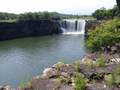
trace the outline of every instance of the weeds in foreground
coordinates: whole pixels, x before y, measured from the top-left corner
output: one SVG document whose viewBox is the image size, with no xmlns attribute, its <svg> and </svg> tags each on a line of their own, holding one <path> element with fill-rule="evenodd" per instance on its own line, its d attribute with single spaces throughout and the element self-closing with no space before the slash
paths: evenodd
<svg viewBox="0 0 120 90">
<path fill-rule="evenodd" d="M 23 90 L 27 88 L 31 88 L 32 86 L 33 85 L 29 82 L 25 83 L 27 82 L 24 82 L 20 84 L 20 86 L 21 90 Z"/>
<path fill-rule="evenodd" d="M 86 86 L 86 82 L 84 78 L 79 75 L 77 75 L 74 80 L 76 81 L 74 81 L 75 85 L 75 90 L 85 90 Z"/>
<path fill-rule="evenodd" d="M 104 67 L 106 65 L 106 61 L 104 57 L 102 55 L 101 57 L 97 59 L 96 64 L 96 65 L 100 67 Z"/>
<path fill-rule="evenodd" d="M 119 86 L 120 84 L 120 65 L 113 73 L 105 76 L 105 81 L 107 85 L 112 86 Z"/>
<path fill-rule="evenodd" d="M 75 61 L 74 65 L 73 65 L 75 69 L 79 72 L 80 70 L 80 61 L 78 60 L 79 61 Z"/>
</svg>

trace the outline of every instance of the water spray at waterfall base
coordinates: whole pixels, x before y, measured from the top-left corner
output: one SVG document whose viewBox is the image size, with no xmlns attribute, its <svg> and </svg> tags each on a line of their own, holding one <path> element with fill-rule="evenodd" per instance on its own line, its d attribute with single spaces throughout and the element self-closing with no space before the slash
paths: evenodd
<svg viewBox="0 0 120 90">
<path fill-rule="evenodd" d="M 85 20 L 65 20 L 61 22 L 61 28 L 63 32 L 63 34 L 68 35 L 78 35 L 86 33 L 85 32 L 85 22 L 86 24 Z"/>
</svg>

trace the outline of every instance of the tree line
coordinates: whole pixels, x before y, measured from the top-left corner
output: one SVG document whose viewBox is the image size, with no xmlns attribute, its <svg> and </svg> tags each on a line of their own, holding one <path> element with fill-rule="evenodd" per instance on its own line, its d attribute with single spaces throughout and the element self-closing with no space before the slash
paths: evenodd
<svg viewBox="0 0 120 90">
<path fill-rule="evenodd" d="M 112 9 L 108 9 L 104 8 L 104 7 L 96 10 L 92 15 L 94 17 L 98 20 L 101 20 L 106 19 L 104 20 L 109 19 L 114 19 L 112 18 L 120 16 L 120 11 L 117 5 L 115 5 Z"/>
<path fill-rule="evenodd" d="M 98 20 L 109 19 L 113 19 L 115 17 L 120 17 L 120 0 L 116 0 L 117 5 L 115 5 L 112 9 L 108 9 L 104 8 L 104 7 L 96 10 L 92 15 L 94 17 Z"/>
<path fill-rule="evenodd" d="M 93 18 L 89 15 L 78 15 L 66 14 L 62 14 L 55 12 L 50 12 L 44 11 L 46 12 L 30 12 L 19 14 L 8 13 L 0 12 L 0 21 L 26 21 L 35 20 L 33 21 L 40 20 L 54 20 L 69 19 L 77 19 L 81 18 L 85 19 L 83 18 L 91 19 Z"/>
<path fill-rule="evenodd" d="M 0 12 L 0 20 L 11 20 L 19 18 L 18 17 L 18 15 L 16 14 L 10 13 Z"/>
<path fill-rule="evenodd" d="M 36 20 L 42 20 L 40 19 L 45 20 L 51 20 L 52 19 L 53 20 L 60 19 L 60 15 L 58 13 L 54 12 L 30 12 L 21 14 L 17 14 L 9 13 L 0 12 L 0 19 L 1 21 L 6 20 L 10 20 L 23 21 Z"/>
<path fill-rule="evenodd" d="M 16 20 L 20 21 L 33 20 L 50 19 L 49 20 L 53 19 L 52 20 L 64 19 L 75 18 L 82 18 L 80 17 L 86 18 L 87 16 L 87 18 L 91 16 L 72 15 L 66 15 L 68 14 L 64 15 L 66 14 L 60 14 L 56 12 L 33 12 L 35 13 L 30 12 L 21 14 L 17 14 L 2 12 L 0 12 L 0 21 L 3 20 Z M 98 20 L 109 19 L 113 18 L 117 16 L 120 16 L 120 0 L 116 0 L 117 4 L 117 5 L 113 7 L 115 8 L 109 9 L 101 8 L 96 10 L 92 15 L 94 17 L 98 19 Z"/>
</svg>

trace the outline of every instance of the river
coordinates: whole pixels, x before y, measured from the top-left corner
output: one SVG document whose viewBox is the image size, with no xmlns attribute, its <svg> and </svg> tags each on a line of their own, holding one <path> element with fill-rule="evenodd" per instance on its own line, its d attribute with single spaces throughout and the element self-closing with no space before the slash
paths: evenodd
<svg viewBox="0 0 120 90">
<path fill-rule="evenodd" d="M 84 35 L 54 35 L 50 36 L 36 37 L 17 39 L 5 41 L 1 41 L 0 44 L 0 85 L 4 85 L 8 84 L 14 87 L 15 87 L 21 84 L 22 83 L 27 81 L 34 76 L 41 74 L 44 69 L 48 67 L 50 67 L 54 64 L 60 61 L 64 61 L 66 63 L 72 63 L 76 60 L 78 60 L 82 58 L 86 53 L 86 50 L 84 44 Z"/>
</svg>

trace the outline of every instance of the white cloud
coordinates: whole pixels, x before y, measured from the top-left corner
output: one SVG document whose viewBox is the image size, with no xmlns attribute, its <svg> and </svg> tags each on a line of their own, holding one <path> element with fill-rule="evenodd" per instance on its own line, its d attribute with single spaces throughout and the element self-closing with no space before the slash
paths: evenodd
<svg viewBox="0 0 120 90">
<path fill-rule="evenodd" d="M 30 12 L 39 11 L 55 11 L 63 13 L 81 14 L 89 14 L 98 8 L 102 7 L 111 8 L 116 4 L 115 0 L 0 0 L 0 11 L 5 12 L 12 12 L 17 13 L 28 12 L 32 11 Z"/>
</svg>

